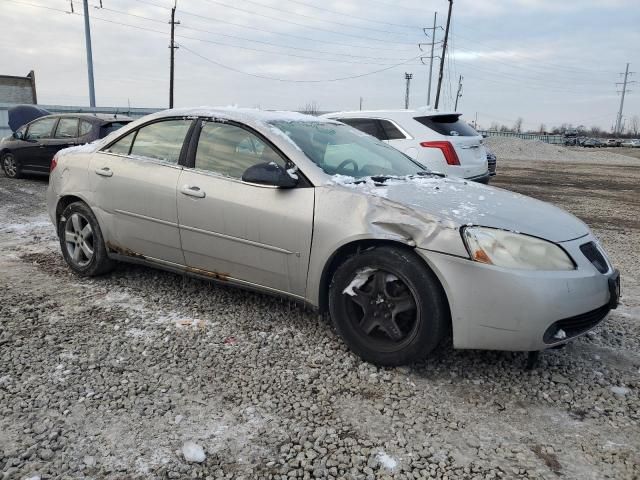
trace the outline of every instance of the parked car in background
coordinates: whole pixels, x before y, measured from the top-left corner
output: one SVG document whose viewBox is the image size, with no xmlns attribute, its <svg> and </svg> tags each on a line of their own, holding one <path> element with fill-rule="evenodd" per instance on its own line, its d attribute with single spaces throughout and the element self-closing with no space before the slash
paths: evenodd
<svg viewBox="0 0 640 480">
<path fill-rule="evenodd" d="M 63 256 L 70 268 L 80 276 L 94 276 L 111 271 L 116 260 L 140 263 L 289 298 L 329 314 L 337 330 L 352 350 L 368 361 L 383 365 L 399 365 L 421 360 L 451 335 L 455 348 L 535 351 L 561 345 L 597 326 L 619 302 L 619 276 L 589 228 L 577 218 L 555 206 L 508 191 L 427 172 L 418 163 L 387 144 L 334 120 L 286 112 L 201 108 L 164 111 L 139 119 L 111 136 L 90 145 L 62 150 L 54 158 L 47 197 L 49 215 L 57 231 Z"/>
<path fill-rule="evenodd" d="M 629 139 L 631 140 L 626 140 L 622 142 L 621 146 L 625 147 L 638 148 L 640 147 L 640 140 L 638 139 Z"/>
<path fill-rule="evenodd" d="M 487 158 L 488 170 L 489 174 L 491 177 L 496 176 L 497 166 L 497 158 L 495 154 L 487 148 L 486 150 L 487 152 Z"/>
<path fill-rule="evenodd" d="M 603 144 L 599 139 L 591 138 L 589 138 L 583 141 L 581 145 L 586 148 L 598 148 L 604 145 Z"/>
<path fill-rule="evenodd" d="M 132 121 L 129 117 L 118 115 L 94 114 L 58 114 L 42 116 L 16 129 L 12 135 L 0 140 L 0 163 L 6 175 L 11 178 L 18 178 L 24 173 L 48 174 L 52 158 L 61 149 L 91 142 L 104 137 Z"/>
<path fill-rule="evenodd" d="M 369 111 L 339 112 L 327 114 L 322 117 L 338 120 L 389 144 L 409 156 L 428 169 L 448 175 L 484 183 L 488 182 L 490 175 L 488 170 L 486 152 L 482 136 L 469 125 L 460 119 L 461 113 L 450 112 L 399 110 L 389 110 L 387 111 Z"/>
<path fill-rule="evenodd" d="M 620 147 L 622 144 L 622 140 L 620 139 L 615 139 L 611 138 L 613 139 L 607 139 L 605 143 L 605 146 L 610 147 Z"/>
</svg>

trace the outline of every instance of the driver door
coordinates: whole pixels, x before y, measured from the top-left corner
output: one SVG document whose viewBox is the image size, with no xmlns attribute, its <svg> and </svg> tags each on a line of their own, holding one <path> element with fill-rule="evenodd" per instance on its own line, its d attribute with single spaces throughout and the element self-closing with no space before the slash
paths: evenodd
<svg viewBox="0 0 640 480">
<path fill-rule="evenodd" d="M 262 162 L 273 162 L 284 168 L 287 162 L 266 140 L 240 125 L 210 121 L 203 121 L 195 135 L 197 139 L 197 146 L 189 167 L 183 170 L 178 181 L 178 213 L 181 242 L 187 266 L 199 273 L 222 279 L 232 279 L 237 282 L 304 297 L 312 234 L 314 201 L 314 189 L 307 185 L 289 189 L 244 183 L 241 179 L 243 172 L 249 167 Z"/>
</svg>

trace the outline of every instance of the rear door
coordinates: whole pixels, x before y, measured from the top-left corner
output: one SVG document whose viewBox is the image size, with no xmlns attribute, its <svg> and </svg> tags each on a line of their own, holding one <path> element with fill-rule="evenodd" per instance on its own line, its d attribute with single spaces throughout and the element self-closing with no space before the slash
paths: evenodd
<svg viewBox="0 0 640 480">
<path fill-rule="evenodd" d="M 108 145 L 91 158 L 89 173 L 89 183 L 94 196 L 95 211 L 105 228 L 109 249 L 127 255 L 138 256 L 175 265 L 184 265 L 179 233 L 176 200 L 176 189 L 181 170 L 179 160 L 185 153 L 183 143 L 194 120 L 169 118 L 147 124 Z"/>
<path fill-rule="evenodd" d="M 240 179 L 247 167 L 264 162 L 274 162 L 282 167 L 289 166 L 284 156 L 262 136 L 240 124 L 203 121 L 192 141 L 197 143 L 194 153 L 180 176 L 177 199 L 182 245 L 187 265 L 197 272 L 219 278 L 232 278 L 240 283 L 259 286 L 304 297 L 312 234 L 314 202 L 314 189 L 308 183 L 288 190 L 263 185 L 247 184 Z"/>
<path fill-rule="evenodd" d="M 46 156 L 48 159 L 47 167 L 49 167 L 51 159 L 59 150 L 73 146 L 78 144 L 79 119 L 76 117 L 61 117 L 58 122 L 53 138 L 44 141 Z"/>
</svg>

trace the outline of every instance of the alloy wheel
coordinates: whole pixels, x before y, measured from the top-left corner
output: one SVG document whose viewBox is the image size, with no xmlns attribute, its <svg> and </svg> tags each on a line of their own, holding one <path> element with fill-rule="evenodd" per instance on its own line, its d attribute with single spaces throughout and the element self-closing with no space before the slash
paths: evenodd
<svg viewBox="0 0 640 480">
<path fill-rule="evenodd" d="M 88 265 L 93 258 L 95 253 L 94 246 L 93 230 L 89 221 L 85 216 L 79 213 L 74 213 L 65 221 L 64 237 L 67 250 L 69 257 L 74 264 L 80 267 L 84 267 Z"/>
<path fill-rule="evenodd" d="M 15 158 L 12 154 L 6 154 L 3 159 L 3 167 L 5 172 L 7 176 L 12 178 L 16 176 L 18 171 L 18 167 Z"/>
<path fill-rule="evenodd" d="M 383 348 L 397 348 L 410 341 L 414 335 L 418 324 L 418 307 L 413 294 L 406 283 L 393 274 L 382 270 L 374 270 L 363 285 L 353 288 L 354 295 L 343 295 L 347 303 L 347 311 L 351 321 L 363 335 Z"/>
</svg>

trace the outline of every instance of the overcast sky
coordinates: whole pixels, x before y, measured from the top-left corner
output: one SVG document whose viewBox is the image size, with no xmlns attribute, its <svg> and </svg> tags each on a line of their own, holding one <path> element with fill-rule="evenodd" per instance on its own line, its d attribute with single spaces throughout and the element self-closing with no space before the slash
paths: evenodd
<svg viewBox="0 0 640 480">
<path fill-rule="evenodd" d="M 447 0 L 178 0 L 176 40 L 182 46 L 176 53 L 175 106 L 229 105 L 296 110 L 315 100 L 321 110 L 358 109 L 360 96 L 366 109 L 403 108 L 405 90 L 404 72 L 413 72 L 410 101 L 412 108 L 427 104 L 427 66 L 420 64 L 418 42 L 430 42 L 420 27 L 432 27 L 434 11 L 438 11 L 440 26 L 446 23 Z M 477 112 L 479 125 L 486 128 L 494 121 L 512 126 L 517 117 L 523 117 L 525 129 L 569 123 L 611 129 L 621 100 L 615 88 L 628 61 L 632 71 L 640 71 L 640 0 L 454 0 L 452 32 L 442 91 L 441 109 L 452 109 L 459 75 L 463 75 L 463 92 L 458 109 L 471 121 Z M 170 0 L 102 0 L 103 8 L 98 10 L 99 0 L 90 0 L 90 7 L 97 105 L 102 106 L 168 107 L 169 34 Z M 72 0 L 76 15 L 70 14 L 70 0 L 0 0 L 0 59 L 0 74 L 24 75 L 33 69 L 35 73 L 40 104 L 88 105 L 88 95 L 82 0 Z M 640 114 L 640 85 L 635 85 L 625 102 L 625 119 Z M 433 92 L 437 81 L 437 59 L 434 65 Z"/>
</svg>

